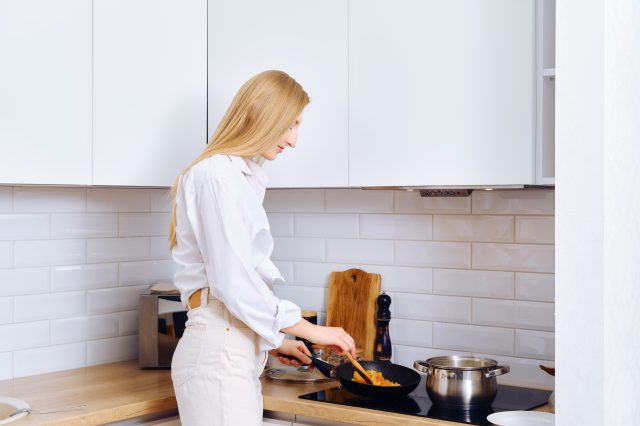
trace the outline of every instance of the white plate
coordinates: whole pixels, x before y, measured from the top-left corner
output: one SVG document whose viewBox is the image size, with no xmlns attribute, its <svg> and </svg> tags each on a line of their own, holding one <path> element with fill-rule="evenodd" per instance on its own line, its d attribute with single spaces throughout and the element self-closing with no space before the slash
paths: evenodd
<svg viewBox="0 0 640 426">
<path fill-rule="evenodd" d="M 496 425 L 503 426 L 553 426 L 555 423 L 555 415 L 551 413 L 530 411 L 507 411 L 490 414 L 486 419 Z"/>
<path fill-rule="evenodd" d="M 22 418 L 28 415 L 28 412 L 24 412 L 16 415 L 12 417 L 8 418 L 9 414 L 10 414 L 16 410 L 25 408 L 26 409 L 30 408 L 28 404 L 24 401 L 18 399 L 0 396 L 0 425 L 4 425 Z"/>
</svg>

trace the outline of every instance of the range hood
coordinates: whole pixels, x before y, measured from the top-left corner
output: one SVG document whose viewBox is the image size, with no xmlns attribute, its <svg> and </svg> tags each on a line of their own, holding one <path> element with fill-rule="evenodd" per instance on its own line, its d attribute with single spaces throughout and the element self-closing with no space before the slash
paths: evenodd
<svg viewBox="0 0 640 426">
<path fill-rule="evenodd" d="M 394 186 L 364 187 L 361 189 L 370 190 L 394 190 L 419 191 L 422 197 L 469 197 L 474 190 L 488 191 L 497 190 L 548 189 L 554 187 L 549 185 L 515 185 L 460 185 L 422 186 Z"/>
</svg>

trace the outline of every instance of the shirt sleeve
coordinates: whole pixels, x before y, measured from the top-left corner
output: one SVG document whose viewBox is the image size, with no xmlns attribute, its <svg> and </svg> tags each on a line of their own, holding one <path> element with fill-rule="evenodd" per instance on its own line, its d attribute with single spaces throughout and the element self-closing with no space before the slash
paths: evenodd
<svg viewBox="0 0 640 426">
<path fill-rule="evenodd" d="M 260 350 L 268 350 L 280 347 L 285 336 L 280 330 L 293 325 L 301 320 L 300 308 L 293 303 L 276 297 L 268 286 L 265 278 L 275 280 L 283 278 L 268 257 L 256 259 L 252 247 L 255 238 L 264 239 L 257 236 L 251 218 L 251 212 L 243 190 L 239 183 L 228 177 L 216 177 L 207 181 L 197 189 L 197 203 L 202 224 L 202 236 L 199 244 L 203 257 L 211 294 L 223 302 L 232 315 L 242 321 L 260 336 Z M 266 252 L 271 253 L 273 239 L 269 238 L 270 247 Z"/>
</svg>

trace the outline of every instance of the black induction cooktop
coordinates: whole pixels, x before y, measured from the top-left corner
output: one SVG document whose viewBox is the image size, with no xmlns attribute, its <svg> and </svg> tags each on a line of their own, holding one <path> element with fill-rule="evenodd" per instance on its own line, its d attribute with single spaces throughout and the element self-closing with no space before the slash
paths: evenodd
<svg viewBox="0 0 640 426">
<path fill-rule="evenodd" d="M 537 389 L 499 385 L 496 398 L 491 407 L 464 409 L 434 405 L 428 397 L 425 387 L 424 377 L 416 390 L 407 396 L 401 398 L 382 400 L 362 397 L 352 393 L 340 386 L 322 391 L 306 394 L 299 397 L 303 399 L 336 404 L 365 408 L 436 419 L 483 426 L 492 424 L 486 419 L 488 415 L 499 411 L 528 410 L 543 405 L 547 402 L 551 392 Z"/>
</svg>

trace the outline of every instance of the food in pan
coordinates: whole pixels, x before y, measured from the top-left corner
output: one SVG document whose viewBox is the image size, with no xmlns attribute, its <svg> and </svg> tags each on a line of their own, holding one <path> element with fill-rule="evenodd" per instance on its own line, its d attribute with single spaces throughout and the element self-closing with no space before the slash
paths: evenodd
<svg viewBox="0 0 640 426">
<path fill-rule="evenodd" d="M 366 371 L 367 375 L 371 380 L 373 385 L 380 386 L 400 386 L 400 384 L 396 382 L 391 381 L 383 377 L 382 373 L 372 369 Z M 366 384 L 364 380 L 358 373 L 354 371 L 352 380 L 359 383 Z"/>
</svg>

